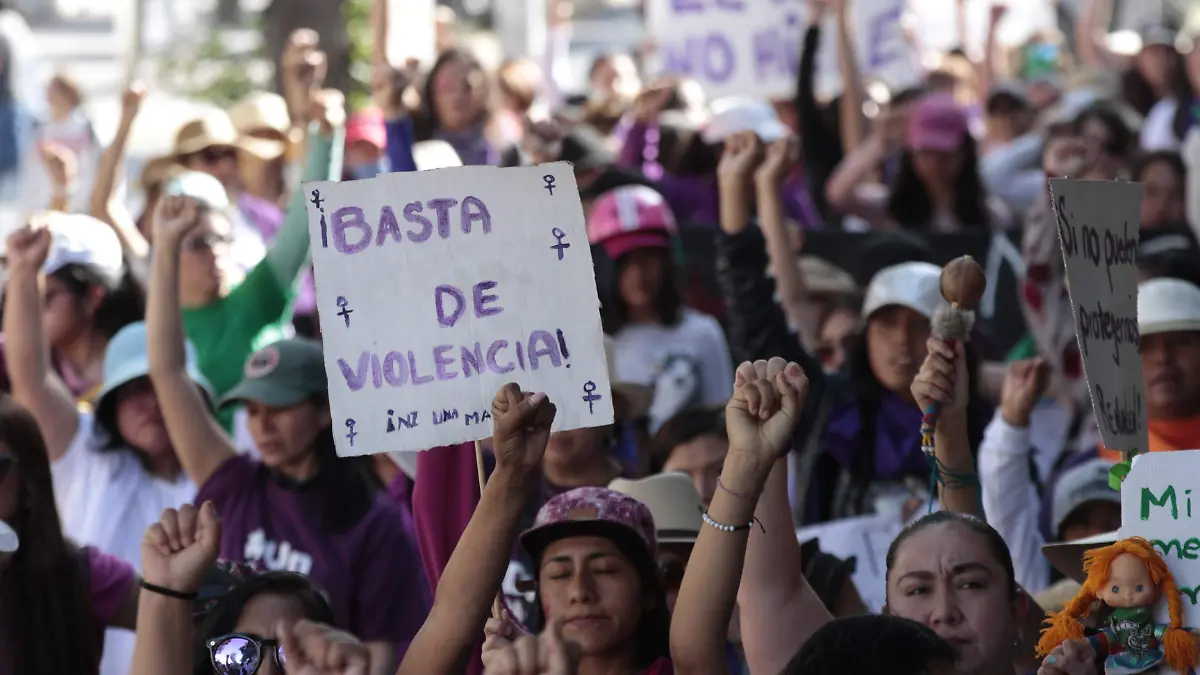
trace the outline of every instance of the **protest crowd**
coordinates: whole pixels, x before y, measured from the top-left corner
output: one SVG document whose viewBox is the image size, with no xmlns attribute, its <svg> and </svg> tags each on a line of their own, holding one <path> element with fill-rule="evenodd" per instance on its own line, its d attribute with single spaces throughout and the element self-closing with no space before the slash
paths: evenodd
<svg viewBox="0 0 1200 675">
<path fill-rule="evenodd" d="M 1048 612 L 1081 618 L 1100 594 L 1086 575 L 1083 550 L 1117 542 L 1131 455 L 1200 449 L 1200 32 L 1167 25 L 1146 27 L 1139 50 L 1121 54 L 1104 41 L 1113 0 L 1080 0 L 1070 31 L 1045 31 L 1012 48 L 997 44 L 1004 3 L 991 7 L 983 50 L 922 51 L 919 26 L 907 36 L 914 76 L 887 87 L 866 68 L 852 0 L 804 0 L 784 95 L 732 91 L 654 60 L 666 41 L 595 57 L 582 92 L 559 79 L 573 21 L 568 0 L 551 2 L 545 55 L 516 55 L 490 70 L 443 25 L 434 61 L 390 62 L 386 45 L 399 3 L 375 0 L 369 104 L 350 110 L 343 92 L 325 87 L 321 26 L 295 31 L 279 61 L 281 92 L 256 91 L 229 109 L 153 123 L 174 130 L 174 148 L 125 186 L 125 155 L 147 88 L 130 84 L 112 141 L 98 141 L 69 72 L 46 83 L 46 116 L 21 144 L 0 125 L 0 177 L 48 196 L 7 230 L 0 357 L 0 674 L 7 675 L 693 675 L 1092 675 L 1113 671 L 1092 624 L 1038 646 Z M 397 403 L 381 423 L 364 421 L 380 397 L 345 416 L 350 395 L 422 397 L 456 379 L 489 402 L 475 412 L 435 409 L 432 426 Z M 408 283 L 405 265 L 503 280 L 438 289 L 436 337 L 411 345 L 429 299 Z M 538 222 L 555 238 L 522 240 L 540 256 L 440 252 Z M 1199 584 L 1171 558 L 1172 628 L 1190 627 Z M 589 357 L 606 369 L 568 396 L 526 385 L 580 372 Z M 1192 517 L 1187 474 L 1152 504 Z M 833 44 L 840 92 L 818 92 L 820 46 Z M 0 95 L 7 115 L 18 106 L 12 59 L 0 57 Z M 537 200 L 503 196 L 523 166 L 535 171 Z M 1196 560 L 1200 540 L 1178 525 L 1179 560 Z M 516 334 L 483 337 L 502 303 Z M 557 302 L 577 307 L 552 326 L 536 309 Z M 559 261 L 584 275 L 586 291 L 555 271 Z M 964 321 L 960 336 L 943 330 L 948 310 Z M 613 414 L 600 425 L 579 421 L 599 406 Z M 516 294 L 501 291 L 524 278 L 547 279 Z M 1141 447 L 1113 447 L 1113 438 L 1142 434 Z M 416 448 L 401 439 L 419 431 L 436 440 Z"/>
</svg>

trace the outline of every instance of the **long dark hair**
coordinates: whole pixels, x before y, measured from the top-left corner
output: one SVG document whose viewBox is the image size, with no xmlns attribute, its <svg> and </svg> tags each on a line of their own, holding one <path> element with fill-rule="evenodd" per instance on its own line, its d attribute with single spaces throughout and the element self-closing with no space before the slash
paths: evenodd
<svg viewBox="0 0 1200 675">
<path fill-rule="evenodd" d="M 12 654 L 12 672 L 33 675 L 79 675 L 98 672 L 101 634 L 93 623 L 90 599 L 90 579 L 83 552 L 65 539 L 55 502 L 49 462 L 44 440 L 32 415 L 6 395 L 0 395 L 0 446 L 14 457 L 18 489 L 18 511 L 9 523 L 21 539 L 19 550 L 13 554 L 0 575 L 0 619 L 7 651 Z"/>
<path fill-rule="evenodd" d="M 255 575 L 233 586 L 200 621 L 196 634 L 197 641 L 193 648 L 193 675 L 212 675 L 213 672 L 207 643 L 209 639 L 232 633 L 247 603 L 254 597 L 264 594 L 284 595 L 293 597 L 301 603 L 305 619 L 329 625 L 334 623 L 333 612 L 326 597 L 302 574 L 275 571 Z"/>
<path fill-rule="evenodd" d="M 417 141 L 431 140 L 441 128 L 441 122 L 438 117 L 434 99 L 434 83 L 437 75 L 441 69 L 453 63 L 461 63 L 467 66 L 469 70 L 478 72 L 482 74 L 486 72 L 479 60 L 469 51 L 453 47 L 441 53 L 427 74 L 421 92 L 422 98 L 421 107 L 413 117 L 414 125 L 414 135 Z M 476 124 L 484 124 L 488 121 L 489 111 L 485 105 Z"/>
<path fill-rule="evenodd" d="M 836 619 L 824 625 L 811 636 L 779 675 L 839 675 L 846 672 L 861 675 L 928 675 L 936 666 L 956 663 L 957 653 L 953 646 L 940 637 L 930 628 L 914 621 L 892 616 L 869 615 Z"/>
<path fill-rule="evenodd" d="M 303 491 L 313 499 L 317 506 L 322 529 L 335 533 L 345 532 L 360 522 L 374 504 L 379 488 L 378 480 L 374 478 L 368 457 L 339 458 L 336 453 L 334 436 L 332 426 L 321 429 L 312 447 L 319 461 L 318 473 L 312 480 L 302 484 L 298 484 L 263 466 L 261 470 L 271 472 L 275 480 L 290 488 Z M 319 408 L 328 407 L 328 397 L 318 394 L 311 399 L 311 404 Z"/>
<path fill-rule="evenodd" d="M 959 171 L 953 186 L 953 213 L 963 228 L 986 231 L 993 223 L 986 201 L 987 193 L 979 174 L 977 144 L 971 135 L 966 133 L 959 151 L 962 155 Z M 911 151 L 906 149 L 901 154 L 897 175 L 892 183 L 886 209 L 890 218 L 905 229 L 928 229 L 934 217 L 934 206 L 928 190 L 915 172 Z"/>
<path fill-rule="evenodd" d="M 63 282 L 72 296 L 78 300 L 83 298 L 91 287 L 98 286 L 106 288 L 106 294 L 96 310 L 92 321 L 93 325 L 105 338 L 110 339 L 122 328 L 127 325 L 144 319 L 145 311 L 145 291 L 132 274 L 127 269 L 113 287 L 92 268 L 86 265 L 68 264 L 57 270 L 51 275 Z"/>
<path fill-rule="evenodd" d="M 858 445 L 850 469 L 851 498 L 856 512 L 862 512 L 868 488 L 875 474 L 877 419 L 885 389 L 875 375 L 870 365 L 865 329 L 854 338 L 854 345 L 849 357 L 849 373 L 854 389 L 862 426 L 858 438 Z M 966 344 L 966 356 L 971 395 L 967 407 L 968 437 L 970 448 L 977 449 L 982 441 L 984 431 L 991 418 L 991 412 L 979 393 L 979 357 L 970 342 Z"/>
<path fill-rule="evenodd" d="M 676 325 L 682 319 L 683 301 L 680 291 L 677 266 L 669 250 L 663 250 L 659 253 L 663 258 L 661 285 L 653 303 L 658 319 L 667 326 Z M 603 304 L 601 311 L 603 329 L 606 334 L 614 335 L 627 325 L 629 318 L 629 307 L 621 296 L 619 287 L 621 274 L 630 257 L 626 254 L 615 262 L 615 272 L 609 302 Z"/>
</svg>

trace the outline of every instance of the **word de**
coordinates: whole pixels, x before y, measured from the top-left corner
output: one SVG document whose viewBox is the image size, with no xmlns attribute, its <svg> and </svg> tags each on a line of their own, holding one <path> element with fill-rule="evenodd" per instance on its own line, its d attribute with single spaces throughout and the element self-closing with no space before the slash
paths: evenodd
<svg viewBox="0 0 1200 675">
<path fill-rule="evenodd" d="M 382 388 L 385 383 L 392 387 L 424 385 L 436 381 L 444 381 L 481 375 L 485 372 L 500 375 L 517 371 L 535 371 L 544 367 L 558 368 L 568 365 L 553 331 L 533 330 L 526 339 L 512 341 L 501 339 L 458 346 L 449 344 L 438 345 L 432 349 L 428 359 L 419 360 L 415 350 L 391 350 L 382 355 L 364 350 L 359 354 L 355 366 L 342 357 L 337 360 L 339 370 L 351 391 L 358 391 L 367 386 L 368 379 L 375 389 Z"/>
<path fill-rule="evenodd" d="M 457 206 L 457 220 L 463 234 L 471 234 L 474 223 L 479 223 L 483 234 L 491 233 L 492 226 L 490 210 L 482 200 L 473 196 L 465 196 L 462 201 L 452 198 L 435 198 L 422 203 L 418 201 L 410 202 L 402 208 L 401 215 L 406 223 L 419 226 L 401 231 L 401 225 L 392 206 L 383 206 L 374 226 L 369 222 L 363 209 L 357 206 L 343 206 L 333 211 L 330 227 L 335 250 L 350 256 L 362 252 L 372 246 L 381 247 L 389 240 L 399 245 L 406 237 L 409 242 L 416 244 L 428 241 L 433 235 L 436 221 L 437 235 L 448 240 L 452 231 L 452 210 Z M 326 223 L 322 220 L 322 242 L 326 246 Z M 424 215 L 428 208 L 434 221 Z"/>
<path fill-rule="evenodd" d="M 338 296 L 336 300 L 336 304 L 342 310 L 337 313 L 337 315 L 343 318 L 345 323 L 345 327 L 349 328 L 350 319 L 350 315 L 354 310 L 348 308 L 348 300 L 343 296 Z"/>
<path fill-rule="evenodd" d="M 546 175 L 542 177 L 545 184 L 544 188 L 551 195 L 553 195 L 556 184 L 556 178 L 552 175 Z"/>
<path fill-rule="evenodd" d="M 445 327 L 453 327 L 465 312 L 467 303 L 463 291 L 451 285 L 440 285 L 435 288 L 435 305 L 439 324 Z M 499 300 L 499 296 L 487 292 L 497 287 L 497 281 L 483 281 L 474 285 L 472 289 L 472 301 L 475 317 L 480 318 L 497 315 L 503 312 L 503 308 L 499 306 L 487 306 Z M 446 310 L 447 299 L 453 300 L 455 304 L 453 311 L 448 314 Z"/>
<path fill-rule="evenodd" d="M 1113 343 L 1113 360 L 1116 365 L 1121 365 L 1120 351 L 1123 344 L 1133 344 L 1140 355 L 1140 333 L 1137 317 L 1119 316 L 1098 303 L 1094 311 L 1089 311 L 1086 307 L 1078 306 L 1078 320 L 1077 333 L 1084 355 L 1088 355 L 1091 340 L 1099 340 Z"/>
<path fill-rule="evenodd" d="M 1098 267 L 1103 259 L 1109 282 L 1109 290 L 1113 292 L 1112 265 L 1136 265 L 1139 241 L 1136 231 L 1131 237 L 1129 231 L 1128 222 L 1124 222 L 1124 232 L 1120 235 L 1116 235 L 1110 231 L 1105 231 L 1103 236 L 1094 228 L 1086 224 L 1078 229 L 1071 221 L 1074 217 L 1074 212 L 1070 210 L 1064 197 L 1060 195 L 1056 201 L 1056 213 L 1063 250 L 1069 257 L 1080 255 Z"/>
<path fill-rule="evenodd" d="M 556 250 L 557 254 L 558 260 L 563 260 L 565 249 L 570 248 L 571 244 L 562 242 L 566 235 L 564 231 L 556 227 L 552 229 L 552 236 L 556 239 L 557 243 L 549 248 Z"/>
</svg>

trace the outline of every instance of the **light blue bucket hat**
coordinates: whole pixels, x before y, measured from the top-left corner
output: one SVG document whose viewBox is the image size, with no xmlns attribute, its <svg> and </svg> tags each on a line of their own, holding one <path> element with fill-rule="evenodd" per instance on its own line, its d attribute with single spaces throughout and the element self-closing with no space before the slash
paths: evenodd
<svg viewBox="0 0 1200 675">
<path fill-rule="evenodd" d="M 124 327 L 111 339 L 106 349 L 103 367 L 103 383 L 95 398 L 95 406 L 97 410 L 101 409 L 107 396 L 123 385 L 149 374 L 146 326 L 144 322 L 135 322 Z M 213 394 L 211 386 L 200 371 L 196 350 L 190 341 L 185 341 L 186 371 L 191 380 L 197 384 L 211 400 Z"/>
</svg>

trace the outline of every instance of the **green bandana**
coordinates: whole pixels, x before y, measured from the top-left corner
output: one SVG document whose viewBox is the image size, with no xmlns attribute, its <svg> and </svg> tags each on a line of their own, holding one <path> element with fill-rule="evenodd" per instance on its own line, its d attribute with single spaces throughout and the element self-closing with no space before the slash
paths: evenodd
<svg viewBox="0 0 1200 675">
<path fill-rule="evenodd" d="M 1155 645 L 1155 637 L 1154 606 L 1149 606 L 1128 608 L 1113 608 L 1110 618 L 1110 626 L 1117 636 L 1118 641 L 1129 651 L 1144 652 L 1153 649 Z"/>
</svg>

